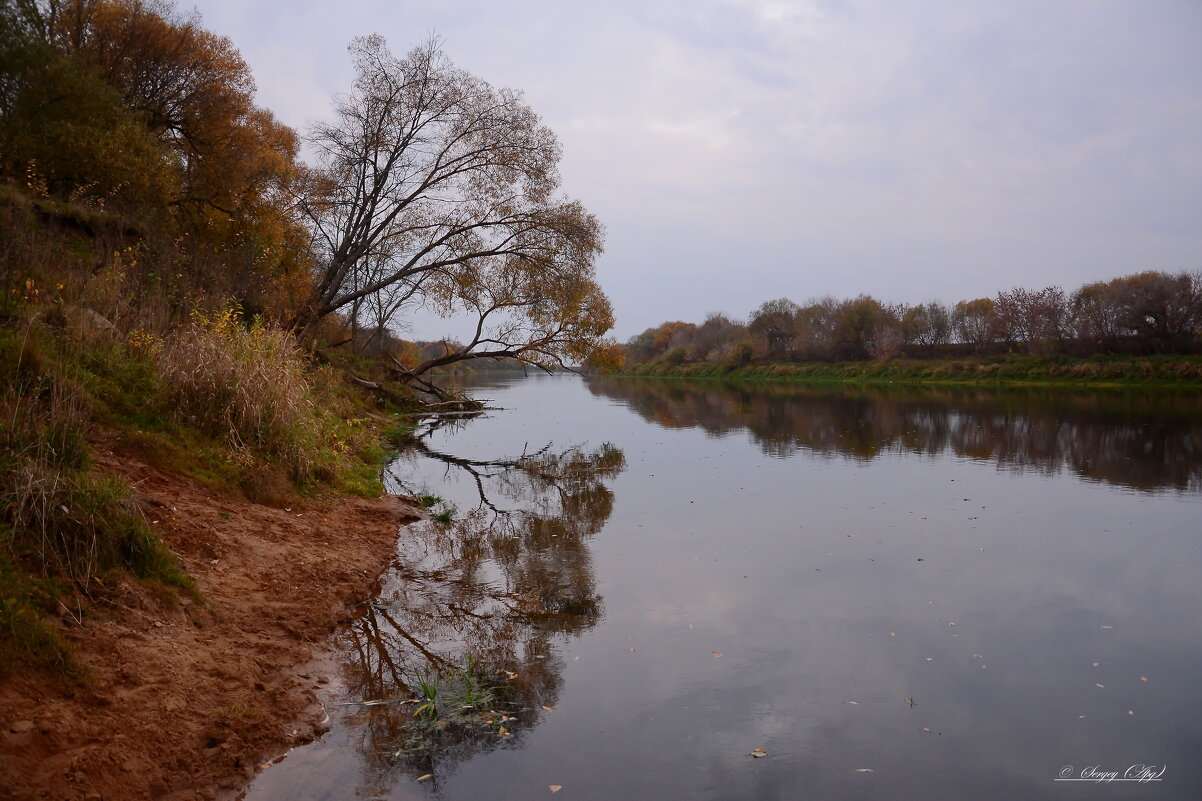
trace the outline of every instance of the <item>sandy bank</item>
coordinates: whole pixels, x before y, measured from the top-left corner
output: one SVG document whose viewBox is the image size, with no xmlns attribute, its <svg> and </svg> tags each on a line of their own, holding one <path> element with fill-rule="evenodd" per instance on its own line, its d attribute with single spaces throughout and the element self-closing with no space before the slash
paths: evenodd
<svg viewBox="0 0 1202 801">
<path fill-rule="evenodd" d="M 320 733 L 322 715 L 314 693 L 325 678 L 307 666 L 354 603 L 366 599 L 391 558 L 398 525 L 420 514 L 400 499 L 331 501 L 276 509 L 222 497 L 186 479 L 165 475 L 141 462 L 100 451 L 97 463 L 132 480 L 149 520 L 196 580 L 204 601 L 168 608 L 133 580 L 105 589 L 81 623 L 64 610 L 62 629 L 89 672 L 87 682 L 74 688 L 32 676 L 0 684 L 0 799 L 205 799 L 230 797 L 241 789 L 265 760 Z"/>
</svg>

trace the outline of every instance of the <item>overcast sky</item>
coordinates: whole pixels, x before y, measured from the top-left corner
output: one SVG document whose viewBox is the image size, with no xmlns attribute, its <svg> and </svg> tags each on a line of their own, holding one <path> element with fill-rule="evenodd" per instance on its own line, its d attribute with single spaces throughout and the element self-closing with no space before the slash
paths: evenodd
<svg viewBox="0 0 1202 801">
<path fill-rule="evenodd" d="M 563 142 L 563 189 L 596 214 L 608 229 L 597 277 L 615 304 L 620 341 L 668 319 L 699 321 L 711 310 L 742 318 L 767 298 L 872 295 L 889 302 L 966 299 L 1017 286 L 1066 288 L 1144 269 L 1202 270 L 1202 3 L 1198 0 L 1032 0 L 812 0 L 589 0 L 337 0 L 197 0 L 206 27 L 231 38 L 255 73 L 259 103 L 299 129 L 330 114 L 330 97 L 350 87 L 352 72 L 346 46 L 354 36 L 380 32 L 399 55 L 435 32 L 453 62 L 495 85 L 518 89 Z M 453 329 L 425 320 L 410 336 L 432 339 Z"/>
</svg>

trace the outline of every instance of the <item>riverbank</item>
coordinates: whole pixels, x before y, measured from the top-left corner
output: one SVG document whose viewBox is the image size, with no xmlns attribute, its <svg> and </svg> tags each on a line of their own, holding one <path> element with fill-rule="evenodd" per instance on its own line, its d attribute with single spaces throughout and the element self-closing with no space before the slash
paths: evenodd
<svg viewBox="0 0 1202 801">
<path fill-rule="evenodd" d="M 365 600 L 393 556 L 398 526 L 422 513 L 400 498 L 297 500 L 279 508 L 257 504 L 155 468 L 133 454 L 99 446 L 93 454 L 97 470 L 129 480 L 153 530 L 177 556 L 198 590 L 193 597 L 163 593 L 131 577 L 97 590 L 89 611 L 81 616 L 63 606 L 57 626 L 81 669 L 74 678 L 42 672 L 25 673 L 0 685 L 0 799 L 214 799 L 234 796 L 265 761 L 320 734 L 324 715 L 314 693 L 327 679 L 308 664 L 319 654 L 329 634 L 357 602 Z"/>
<path fill-rule="evenodd" d="M 889 361 L 780 363 L 738 365 L 697 363 L 670 365 L 661 363 L 641 365 L 621 371 L 618 375 L 691 378 L 719 378 L 728 380 L 830 383 L 894 383 L 1071 386 L 1075 387 L 1120 386 L 1202 388 L 1202 355 L 1141 357 L 1115 356 L 1084 359 L 1010 355 L 1005 357 L 950 360 L 926 360 L 902 359 Z"/>
</svg>

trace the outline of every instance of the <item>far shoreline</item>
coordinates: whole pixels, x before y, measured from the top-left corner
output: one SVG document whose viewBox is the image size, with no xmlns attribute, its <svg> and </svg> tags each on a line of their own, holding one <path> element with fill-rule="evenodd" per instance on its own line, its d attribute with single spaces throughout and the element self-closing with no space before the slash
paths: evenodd
<svg viewBox="0 0 1202 801">
<path fill-rule="evenodd" d="M 900 359 L 885 361 L 821 362 L 776 362 L 738 365 L 706 363 L 648 364 L 609 373 L 611 377 L 701 379 L 753 383 L 780 383 L 814 385 L 884 385 L 1063 388 L 1068 389 L 1138 389 L 1202 391 L 1202 356 L 1117 356 L 1078 358 L 1063 356 L 1048 357 L 1009 355 L 963 359 Z"/>
</svg>

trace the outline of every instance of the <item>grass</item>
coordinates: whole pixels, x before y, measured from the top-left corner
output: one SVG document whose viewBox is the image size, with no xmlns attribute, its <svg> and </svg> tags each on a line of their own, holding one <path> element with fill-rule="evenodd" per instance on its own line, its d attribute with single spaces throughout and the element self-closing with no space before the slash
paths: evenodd
<svg viewBox="0 0 1202 801">
<path fill-rule="evenodd" d="M 321 463 L 321 425 L 324 421 L 307 379 L 304 359 L 290 333 L 253 321 L 247 326 L 236 308 L 230 307 L 212 315 L 194 311 L 191 321 L 168 334 L 154 349 L 154 365 L 164 384 L 167 402 L 177 419 L 216 438 L 224 440 L 232 451 L 248 451 L 283 463 L 297 482 L 303 483 L 318 474 Z"/>
<path fill-rule="evenodd" d="M 496 695 L 478 677 L 474 659 L 469 655 L 467 658 L 465 667 L 458 671 L 457 696 L 458 705 L 462 708 L 470 708 L 479 710 L 491 707 L 496 701 Z"/>
<path fill-rule="evenodd" d="M 420 508 L 428 510 L 432 509 L 440 504 L 444 505 L 443 510 L 431 515 L 431 519 L 442 524 L 449 524 L 454 521 L 455 507 L 440 496 L 426 493 L 415 496 Z"/>
<path fill-rule="evenodd" d="M 883 383 L 1076 386 L 1202 387 L 1202 356 L 1102 356 L 1083 358 L 1064 356 L 1034 356 L 1013 354 L 1008 356 L 949 360 L 945 359 L 844 362 L 763 363 L 743 366 L 698 363 L 673 366 L 661 365 L 642 365 L 626 369 L 625 375 L 826 383 Z"/>
<path fill-rule="evenodd" d="M 412 419 L 405 419 L 398 417 L 392 420 L 384 427 L 381 435 L 384 443 L 392 452 L 399 452 L 406 447 L 415 429 L 415 425 Z"/>
<path fill-rule="evenodd" d="M 473 658 L 469 654 L 464 667 L 449 671 L 445 676 L 427 669 L 419 676 L 415 678 L 416 694 L 420 702 L 414 712 L 414 717 L 425 721 L 466 719 L 497 704 L 497 695 L 484 681 Z"/>
<path fill-rule="evenodd" d="M 213 487 L 242 493 L 254 501 L 284 505 L 300 494 L 327 492 L 373 498 L 382 495 L 381 468 L 390 454 L 379 433 L 383 428 L 404 429 L 394 418 L 381 415 L 329 370 L 313 371 L 298 350 L 282 347 L 277 334 L 212 332 L 210 336 L 243 337 L 244 374 L 236 375 L 238 366 L 196 371 L 183 379 L 164 366 L 169 342 L 148 337 L 75 336 L 48 316 L 18 307 L 0 326 L 0 330 L 0 482 L 0 675 L 34 669 L 67 675 L 76 670 L 53 619 L 57 597 L 68 594 L 89 598 L 114 571 L 127 573 L 168 606 L 178 593 L 195 594 L 195 585 L 143 517 L 128 482 L 92 470 L 88 431 L 97 424 L 116 434 L 116 446 L 138 454 L 165 471 L 191 476 Z M 258 384 L 273 386 L 272 413 L 250 415 L 246 405 Z M 224 399 L 203 396 L 204 382 L 212 387 L 227 379 L 235 390 Z M 184 364 L 188 351 L 181 348 L 170 365 Z M 190 406 L 181 400 L 190 391 L 202 397 Z M 179 416 L 169 413 L 174 403 L 184 408 Z"/>
<path fill-rule="evenodd" d="M 417 499 L 421 508 L 428 509 L 442 502 L 443 500 L 440 496 L 431 494 L 418 495 Z"/>
<path fill-rule="evenodd" d="M 189 582 L 146 523 L 126 481 L 92 472 L 86 430 L 89 415 L 86 403 L 70 383 L 40 360 L 26 361 L 24 351 L 10 365 L 7 388 L 0 397 L 0 499 L 7 535 L 0 545 L 16 556 L 33 555 L 43 567 L 43 573 L 60 575 L 86 592 L 96 572 L 124 566 L 140 577 L 157 577 L 170 586 L 188 587 Z"/>
<path fill-rule="evenodd" d="M 55 611 L 56 599 L 64 588 L 19 566 L 10 554 L 0 553 L 0 679 L 31 668 L 73 677 L 79 669 L 55 626 L 49 622 L 49 616 Z"/>
<path fill-rule="evenodd" d="M 431 674 L 427 669 L 422 676 L 416 678 L 418 695 L 422 702 L 415 709 L 413 716 L 428 720 L 434 720 L 438 718 L 438 704 L 439 686 L 437 674 Z"/>
<path fill-rule="evenodd" d="M 171 594 L 176 591 L 195 593 L 194 583 L 151 529 L 134 500 L 132 489 L 126 481 L 92 471 L 87 435 L 90 411 L 83 393 L 36 346 L 28 331 L 0 331 L 0 355 L 4 355 L 6 389 L 0 395 L 0 645 L 0 673 L 13 673 L 32 667 L 69 675 L 77 670 L 48 615 L 56 613 L 57 599 L 70 591 L 87 597 L 100 581 L 98 576 L 121 569 Z"/>
<path fill-rule="evenodd" d="M 127 575 L 167 606 L 181 593 L 196 594 L 195 585 L 144 518 L 129 483 L 93 469 L 89 443 L 100 433 L 116 452 L 141 458 L 163 471 L 191 477 L 215 489 L 263 503 L 286 505 L 301 495 L 352 495 L 373 498 L 382 494 L 381 469 L 393 448 L 413 427 L 348 382 L 339 366 L 318 366 L 287 332 L 186 291 L 174 263 L 152 255 L 121 226 L 105 226 L 103 216 L 59 224 L 0 186 L 0 477 L 0 674 L 35 669 L 69 674 L 73 664 L 55 618 L 62 597 L 84 604 Z"/>
</svg>

